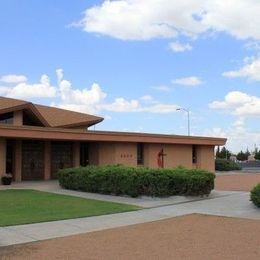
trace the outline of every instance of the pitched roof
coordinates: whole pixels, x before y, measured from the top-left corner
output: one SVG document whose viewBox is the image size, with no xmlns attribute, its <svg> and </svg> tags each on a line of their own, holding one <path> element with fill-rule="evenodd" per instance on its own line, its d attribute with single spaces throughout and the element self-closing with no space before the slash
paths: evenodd
<svg viewBox="0 0 260 260">
<path fill-rule="evenodd" d="M 103 118 L 87 114 L 71 111 L 63 109 L 41 105 L 35 104 L 22 100 L 15 99 L 3 97 L 0 97 L 0 114 L 11 112 L 19 110 L 28 109 L 32 111 L 35 116 L 41 121 L 44 126 L 55 127 L 67 127 L 86 126 L 90 126 L 100 122 L 104 119 Z"/>
<path fill-rule="evenodd" d="M 29 103 L 30 102 L 28 102 L 21 100 L 9 98 L 3 97 L 0 96 L 0 108 L 1 114 L 3 109 L 3 111 L 8 110 L 16 110 L 17 106 L 18 108 L 25 105 Z"/>
<path fill-rule="evenodd" d="M 65 127 L 82 126 L 86 125 L 90 126 L 97 123 L 102 122 L 103 118 L 87 114 L 76 112 L 58 108 L 35 104 L 36 105 L 34 105 L 37 109 L 48 122 L 52 127 Z"/>
</svg>

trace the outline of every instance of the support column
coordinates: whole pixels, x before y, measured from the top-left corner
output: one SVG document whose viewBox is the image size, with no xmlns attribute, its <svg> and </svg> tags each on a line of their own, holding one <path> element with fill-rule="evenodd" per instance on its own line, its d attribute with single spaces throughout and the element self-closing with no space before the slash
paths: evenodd
<svg viewBox="0 0 260 260">
<path fill-rule="evenodd" d="M 0 138 L 0 179 L 6 172 L 6 139 L 4 139 Z M 1 180 L 0 183 L 1 185 Z"/>
<path fill-rule="evenodd" d="M 44 145 L 45 146 L 44 149 L 44 180 L 50 180 L 51 178 L 51 143 L 50 141 L 46 141 Z"/>
<path fill-rule="evenodd" d="M 20 182 L 22 179 L 22 140 L 16 140 L 15 144 L 14 159 L 14 178 L 16 182 Z"/>
<path fill-rule="evenodd" d="M 80 142 L 73 142 L 73 167 L 80 167 Z"/>
</svg>

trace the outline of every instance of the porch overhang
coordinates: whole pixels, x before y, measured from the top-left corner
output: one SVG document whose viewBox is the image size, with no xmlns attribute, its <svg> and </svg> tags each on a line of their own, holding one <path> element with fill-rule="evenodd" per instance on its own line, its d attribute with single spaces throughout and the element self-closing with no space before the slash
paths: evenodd
<svg viewBox="0 0 260 260">
<path fill-rule="evenodd" d="M 46 127 L 24 126 L 19 126 L 0 124 L 0 137 L 6 138 L 27 139 L 50 140 L 70 141 L 109 142 L 134 142 L 151 143 L 174 144 L 201 145 L 225 145 L 227 139 L 223 138 L 192 136 L 170 135 L 157 134 L 139 133 L 114 132 L 106 131 L 90 131 L 71 129 L 52 128 Z"/>
</svg>

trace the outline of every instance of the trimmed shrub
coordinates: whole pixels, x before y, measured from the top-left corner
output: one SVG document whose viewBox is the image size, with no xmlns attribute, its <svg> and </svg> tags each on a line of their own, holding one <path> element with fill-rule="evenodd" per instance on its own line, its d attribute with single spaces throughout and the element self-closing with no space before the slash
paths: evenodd
<svg viewBox="0 0 260 260">
<path fill-rule="evenodd" d="M 78 190 L 89 192 L 107 194 L 122 195 L 128 195 L 132 197 L 136 197 L 140 195 L 157 196 L 188 195 L 194 196 L 203 195 L 208 195 L 214 187 L 214 181 L 215 175 L 209 172 L 195 169 L 191 170 L 183 168 L 165 169 L 134 168 L 119 165 L 115 166 L 90 166 L 77 168 L 63 169 L 58 172 L 59 182 L 62 187 L 67 189 Z"/>
<path fill-rule="evenodd" d="M 215 170 L 220 171 L 225 171 L 240 170 L 243 168 L 233 161 L 224 159 L 216 159 L 215 162 Z"/>
<path fill-rule="evenodd" d="M 250 198 L 253 203 L 258 207 L 260 207 L 260 183 L 258 183 L 251 191 Z"/>
</svg>

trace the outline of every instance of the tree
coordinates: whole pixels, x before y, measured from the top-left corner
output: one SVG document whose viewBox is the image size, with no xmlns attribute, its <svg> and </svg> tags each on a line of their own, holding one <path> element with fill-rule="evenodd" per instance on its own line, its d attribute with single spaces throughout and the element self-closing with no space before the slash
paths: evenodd
<svg viewBox="0 0 260 260">
<path fill-rule="evenodd" d="M 255 154 L 254 158 L 257 160 L 260 160 L 260 149 L 259 151 L 256 147 Z"/>
<path fill-rule="evenodd" d="M 221 158 L 219 157 L 220 151 L 220 147 L 218 145 L 216 153 L 216 158 Z"/>
<path fill-rule="evenodd" d="M 237 155 L 237 160 L 242 161 L 246 161 L 248 158 L 248 154 L 243 152 L 242 149 Z"/>
<path fill-rule="evenodd" d="M 229 150 L 224 147 L 222 147 L 221 151 L 218 146 L 218 148 L 216 154 L 216 158 L 225 159 L 230 159 L 231 153 Z"/>
</svg>

